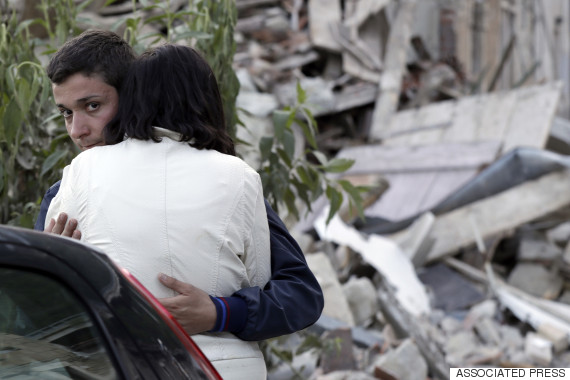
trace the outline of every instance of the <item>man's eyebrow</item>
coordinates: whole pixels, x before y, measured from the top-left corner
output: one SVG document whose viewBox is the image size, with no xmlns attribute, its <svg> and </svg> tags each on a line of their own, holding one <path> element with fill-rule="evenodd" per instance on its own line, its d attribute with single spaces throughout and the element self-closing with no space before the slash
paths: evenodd
<svg viewBox="0 0 570 380">
<path fill-rule="evenodd" d="M 93 98 L 103 97 L 102 96 L 104 95 L 96 94 L 92 94 L 94 95 L 89 95 L 75 100 L 74 104 L 82 104 L 87 102 Z M 57 107 L 67 108 L 64 104 L 60 103 L 56 104 Z"/>
</svg>

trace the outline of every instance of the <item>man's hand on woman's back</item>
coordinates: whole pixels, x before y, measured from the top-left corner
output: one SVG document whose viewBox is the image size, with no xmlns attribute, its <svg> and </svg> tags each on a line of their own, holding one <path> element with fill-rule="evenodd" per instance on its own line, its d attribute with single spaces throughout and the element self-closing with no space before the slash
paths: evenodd
<svg viewBox="0 0 570 380">
<path fill-rule="evenodd" d="M 81 233 L 78 229 L 78 221 L 72 218 L 68 220 L 68 215 L 65 213 L 60 213 L 56 221 L 53 217 L 49 222 L 47 226 L 45 227 L 44 232 L 73 238 L 73 239 L 81 240 Z"/>
<path fill-rule="evenodd" d="M 160 274 L 159 279 L 162 284 L 175 291 L 180 294 L 173 297 L 159 299 L 159 302 L 165 307 L 187 332 L 190 335 L 204 332 L 212 329 L 216 322 L 216 307 L 208 294 L 195 286 L 185 283 L 164 274 Z"/>
</svg>

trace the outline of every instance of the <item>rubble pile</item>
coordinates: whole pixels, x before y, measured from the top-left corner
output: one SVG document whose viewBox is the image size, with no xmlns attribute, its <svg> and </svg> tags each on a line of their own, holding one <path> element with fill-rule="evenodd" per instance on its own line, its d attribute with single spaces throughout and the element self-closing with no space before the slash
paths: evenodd
<svg viewBox="0 0 570 380">
<path fill-rule="evenodd" d="M 497 33 L 507 25 L 502 18 L 490 17 L 482 27 L 481 14 L 510 14 L 523 20 L 532 7 L 546 30 L 554 23 L 559 37 L 569 21 L 550 17 L 562 3 L 555 1 L 524 7 L 530 2 L 413 0 L 236 0 L 237 11 L 235 68 L 242 87 L 237 100 L 243 127 L 237 136 L 253 145 L 240 147 L 240 155 L 257 168 L 257 142 L 272 131 L 271 113 L 295 101 L 297 81 L 308 94 L 307 102 L 319 124 L 318 146 L 327 155 L 356 159 L 346 178 L 357 183 L 383 183 L 387 184 L 366 209 L 366 221 L 337 217 L 325 225 L 326 202 L 317 202 L 313 213 L 290 227 L 326 294 L 322 319 L 305 331 L 264 342 L 270 366 L 270 379 L 448 379 L 450 367 L 485 366 L 508 367 L 570 367 L 570 190 L 570 122 L 564 116 L 569 84 L 556 79 L 555 73 L 540 72 L 535 60 L 515 61 L 524 52 L 537 51 L 531 29 L 520 26 L 501 44 Z M 103 7 L 92 6 L 82 15 L 102 26 L 115 24 L 116 18 L 133 8 L 130 0 Z M 186 1 L 170 0 L 172 9 L 184 8 Z"/>
<path fill-rule="evenodd" d="M 248 136 L 251 142 L 270 131 L 269 108 L 291 104 L 297 80 L 309 95 L 309 102 L 320 126 L 319 146 L 330 155 L 357 160 L 345 177 L 358 183 L 376 183 L 381 179 L 389 185 L 366 210 L 367 221 L 335 219 L 325 226 L 326 202 L 315 205 L 315 213 L 291 227 L 325 292 L 325 306 L 321 320 L 306 331 L 268 342 L 267 356 L 274 359 L 270 379 L 402 379 L 449 378 L 449 367 L 487 366 L 500 367 L 570 367 L 570 296 L 568 292 L 570 217 L 568 122 L 561 114 L 565 84 L 557 80 L 532 80 L 528 75 L 511 83 L 502 79 L 514 47 L 512 37 L 498 56 L 492 75 L 475 80 L 456 53 L 460 10 L 438 1 L 439 52 L 430 52 L 413 23 L 427 4 L 414 1 L 290 1 L 244 3 L 239 12 L 236 67 L 244 84 L 238 101 L 249 113 L 246 125 L 261 132 Z M 292 353 L 288 360 L 274 354 L 279 347 Z"/>
</svg>

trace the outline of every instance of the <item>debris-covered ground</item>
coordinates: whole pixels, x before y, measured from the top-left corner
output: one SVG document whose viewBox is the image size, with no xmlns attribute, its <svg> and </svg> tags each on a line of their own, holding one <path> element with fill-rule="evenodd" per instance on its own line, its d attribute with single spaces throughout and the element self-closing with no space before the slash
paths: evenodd
<svg viewBox="0 0 570 380">
<path fill-rule="evenodd" d="M 479 23 L 478 11 L 488 15 L 502 5 L 495 1 L 472 2 L 366 1 L 291 0 L 242 3 L 238 25 L 239 47 L 235 62 L 245 87 L 240 94 L 241 105 L 253 116 L 245 124 L 259 127 L 260 135 L 266 132 L 268 111 L 290 102 L 297 79 L 307 91 L 320 127 L 319 146 L 331 155 L 356 159 L 347 177 L 358 183 L 381 183 L 382 190 L 371 196 L 366 221 L 337 218 L 326 227 L 322 217 L 326 204 L 317 204 L 318 210 L 292 228 L 325 292 L 325 311 L 317 324 L 304 332 L 266 342 L 266 351 L 272 359 L 271 379 L 307 378 L 316 379 L 406 379 L 449 378 L 449 367 L 484 366 L 511 367 L 569 367 L 570 297 L 567 288 L 570 228 L 570 184 L 567 111 L 568 75 L 556 70 L 549 72 L 521 62 L 521 52 L 543 46 L 527 38 L 541 28 L 555 36 L 553 25 L 568 31 L 567 5 L 551 3 L 551 10 L 530 0 L 498 10 L 519 20 L 544 14 L 543 26 L 515 27 L 509 33 L 493 34 L 505 28 L 504 19 L 491 19 L 479 32 L 466 26 Z M 492 64 L 484 75 L 477 72 L 477 51 Z M 430 51 L 435 32 L 438 38 L 439 51 Z M 460 45 L 470 42 L 471 51 Z"/>
<path fill-rule="evenodd" d="M 349 0 L 238 0 L 235 66 L 241 85 L 238 103 L 245 126 L 240 137 L 256 146 L 261 136 L 271 134 L 271 112 L 293 102 L 297 81 L 308 94 L 308 103 L 319 124 L 318 146 L 329 155 L 356 159 L 346 178 L 357 183 L 378 186 L 367 198 L 366 222 L 343 215 L 324 225 L 325 202 L 317 202 L 312 213 L 300 222 L 289 224 L 325 292 L 325 309 L 318 323 L 304 331 L 263 343 L 270 366 L 270 379 L 448 379 L 450 367 L 483 366 L 512 367 L 570 367 L 568 340 L 570 329 L 570 158 L 570 104 L 568 86 L 570 82 L 570 4 L 564 0 L 541 1 Z M 83 15 L 108 27 L 133 5 L 128 0 L 98 11 L 94 6 Z M 256 152 L 241 146 L 242 157 L 256 165 Z M 185 1 L 170 0 L 172 8 L 184 7 Z"/>
</svg>

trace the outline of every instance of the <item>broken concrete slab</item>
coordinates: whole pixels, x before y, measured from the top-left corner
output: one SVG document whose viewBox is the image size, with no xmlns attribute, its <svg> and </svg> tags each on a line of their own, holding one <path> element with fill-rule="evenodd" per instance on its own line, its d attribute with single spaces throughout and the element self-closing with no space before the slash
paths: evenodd
<svg viewBox="0 0 570 380">
<path fill-rule="evenodd" d="M 395 289 L 399 301 L 406 310 L 416 316 L 427 314 L 430 309 L 429 302 L 425 288 L 419 280 L 409 259 L 394 242 L 378 235 L 371 235 L 366 238 L 355 229 L 344 224 L 337 215 L 326 225 L 326 217 L 328 210 L 328 205 L 320 215 L 315 222 L 315 228 L 321 239 L 348 246 L 355 251 L 360 253 L 366 262 L 373 266 Z"/>
<path fill-rule="evenodd" d="M 337 275 L 328 257 L 325 253 L 312 253 L 305 256 L 309 267 L 315 276 L 323 291 L 324 299 L 324 303 L 323 314 L 340 320 L 351 326 L 355 325 L 354 319 L 347 300 L 343 291 Z"/>
</svg>

